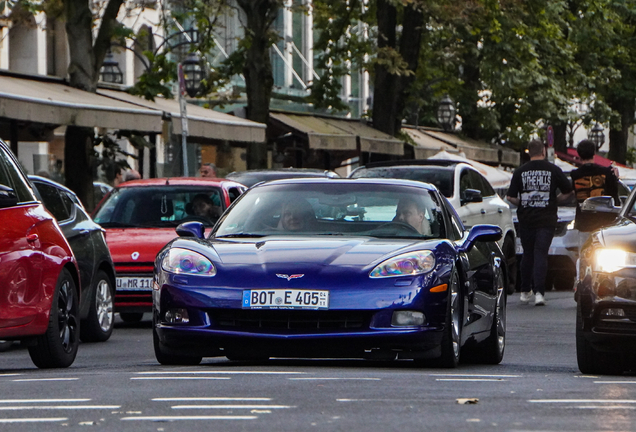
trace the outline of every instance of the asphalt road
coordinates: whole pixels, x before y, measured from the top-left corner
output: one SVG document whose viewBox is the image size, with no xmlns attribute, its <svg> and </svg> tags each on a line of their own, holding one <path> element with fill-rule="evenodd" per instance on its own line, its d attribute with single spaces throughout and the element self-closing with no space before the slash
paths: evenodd
<svg viewBox="0 0 636 432">
<path fill-rule="evenodd" d="M 197 367 L 167 367 L 159 365 L 154 358 L 149 320 L 134 326 L 119 323 L 111 339 L 107 343 L 82 344 L 76 361 L 71 368 L 63 370 L 39 370 L 32 366 L 26 350 L 18 345 L 0 356 L 0 431 L 67 431 L 71 430 L 146 431 L 427 431 L 561 431 L 636 430 L 636 376 L 610 377 L 583 376 L 577 369 L 574 338 L 575 305 L 571 293 L 553 292 L 547 294 L 548 306 L 519 305 L 517 294 L 509 299 L 507 346 L 504 361 L 497 366 L 463 364 L 457 369 L 416 368 L 409 362 L 377 362 L 357 360 L 297 360 L 277 359 L 264 363 L 231 362 L 225 359 L 206 359 Z"/>
</svg>

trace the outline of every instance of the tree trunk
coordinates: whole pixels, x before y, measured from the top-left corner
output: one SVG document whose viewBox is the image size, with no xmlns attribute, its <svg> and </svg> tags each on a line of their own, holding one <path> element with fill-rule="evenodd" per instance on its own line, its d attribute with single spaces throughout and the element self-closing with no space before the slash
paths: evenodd
<svg viewBox="0 0 636 432">
<path fill-rule="evenodd" d="M 373 101 L 372 116 L 373 126 L 377 129 L 393 136 L 397 134 L 396 124 L 399 123 L 396 111 L 398 92 L 398 76 L 390 73 L 386 66 L 378 64 L 375 69 L 374 92 Z M 378 35 L 377 41 L 379 50 L 390 48 L 396 49 L 396 40 L 397 11 L 394 5 L 388 0 L 378 0 L 376 15 L 377 19 Z"/>
<path fill-rule="evenodd" d="M 627 144 L 629 134 L 629 130 L 633 123 L 635 108 L 633 99 L 621 99 L 619 100 L 613 101 L 609 104 L 611 108 L 619 113 L 620 117 L 620 124 L 610 124 L 610 131 L 609 135 L 610 141 L 610 148 L 608 154 L 608 158 L 622 164 L 626 164 Z"/>
<path fill-rule="evenodd" d="M 278 13 L 279 5 L 276 0 L 238 0 L 238 4 L 246 15 L 247 23 L 245 30 L 248 41 L 245 64 L 243 71 L 246 84 L 247 106 L 247 119 L 266 124 L 269 118 L 269 106 L 274 82 L 271 61 L 269 53 L 272 43 L 270 33 L 272 25 Z M 247 151 L 247 169 L 258 169 L 267 168 L 267 148 L 266 143 L 249 143 Z"/>
<path fill-rule="evenodd" d="M 96 92 L 100 68 L 106 53 L 110 47 L 110 43 L 118 12 L 124 0 L 110 0 L 105 9 L 97 36 L 93 45 L 93 32 L 94 18 L 90 9 L 89 0 L 64 0 L 64 11 L 70 59 L 68 71 L 71 86 L 90 92 Z M 89 128 L 85 128 L 69 125 L 65 135 L 65 169 L 66 185 L 75 192 L 87 209 L 92 210 L 93 206 L 93 171 L 94 167 L 93 146 L 93 131 Z"/>
<path fill-rule="evenodd" d="M 89 212 L 93 210 L 94 205 L 93 184 L 93 168 L 94 164 L 92 136 L 93 138 L 93 130 L 89 128 L 73 126 L 66 127 L 64 156 L 65 164 L 66 186 L 75 192 Z"/>
</svg>

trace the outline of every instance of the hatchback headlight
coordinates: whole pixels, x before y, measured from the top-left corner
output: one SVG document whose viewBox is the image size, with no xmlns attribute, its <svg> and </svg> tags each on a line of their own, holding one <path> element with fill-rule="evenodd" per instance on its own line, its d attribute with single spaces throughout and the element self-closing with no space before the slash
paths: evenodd
<svg viewBox="0 0 636 432">
<path fill-rule="evenodd" d="M 372 278 L 380 278 L 401 276 L 420 275 L 430 272 L 435 266 L 435 258 L 433 252 L 429 250 L 424 250 L 402 254 L 387 260 L 375 267 L 368 275 Z"/>
<path fill-rule="evenodd" d="M 173 248 L 165 255 L 162 261 L 162 269 L 169 272 L 177 274 L 183 274 L 209 276 L 216 276 L 216 269 L 212 262 L 202 254 L 190 250 L 179 248 Z"/>
<path fill-rule="evenodd" d="M 594 270 L 599 272 L 610 273 L 620 270 L 627 267 L 636 267 L 636 254 L 617 249 L 607 249 L 603 248 L 596 251 L 594 263 Z"/>
</svg>

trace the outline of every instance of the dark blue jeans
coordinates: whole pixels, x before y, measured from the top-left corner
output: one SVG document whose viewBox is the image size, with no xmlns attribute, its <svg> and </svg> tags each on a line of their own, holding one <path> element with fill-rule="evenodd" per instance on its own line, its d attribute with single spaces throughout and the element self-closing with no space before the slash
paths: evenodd
<svg viewBox="0 0 636 432">
<path fill-rule="evenodd" d="M 549 249 L 555 232 L 555 227 L 533 228 L 526 228 L 520 225 L 520 236 L 523 249 L 523 256 L 521 262 L 521 292 L 531 292 L 534 286 L 534 292 L 545 295 L 545 283 L 547 274 Z"/>
</svg>

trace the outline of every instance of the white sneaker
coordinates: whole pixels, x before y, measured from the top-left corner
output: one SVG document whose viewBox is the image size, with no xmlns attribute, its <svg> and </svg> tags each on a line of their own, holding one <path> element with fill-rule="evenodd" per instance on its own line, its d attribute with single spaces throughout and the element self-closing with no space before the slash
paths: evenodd
<svg viewBox="0 0 636 432">
<path fill-rule="evenodd" d="M 531 299 L 533 294 L 531 290 L 530 292 L 521 292 L 520 297 L 520 302 L 524 304 L 528 304 Z"/>
<path fill-rule="evenodd" d="M 537 293 L 535 296 L 535 306 L 544 306 L 546 303 L 544 296 L 541 293 Z"/>
</svg>

